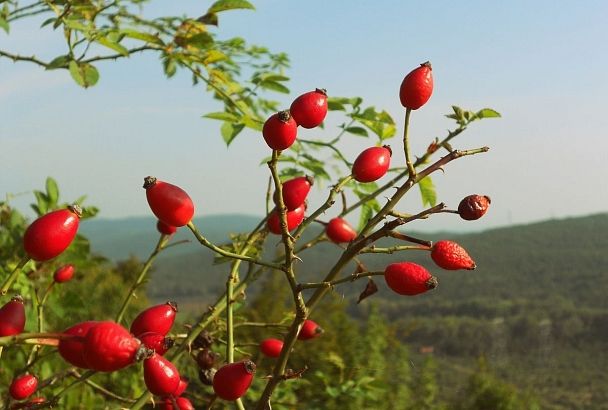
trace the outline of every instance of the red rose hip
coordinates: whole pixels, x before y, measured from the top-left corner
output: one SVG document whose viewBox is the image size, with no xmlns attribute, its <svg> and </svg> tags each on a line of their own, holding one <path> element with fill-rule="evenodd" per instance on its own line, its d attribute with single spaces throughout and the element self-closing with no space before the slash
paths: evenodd
<svg viewBox="0 0 608 410">
<path fill-rule="evenodd" d="M 347 243 L 353 241 L 357 237 L 357 233 L 353 227 L 344 219 L 339 217 L 337 217 L 330 220 L 326 227 L 326 234 L 329 238 L 331 240 L 336 243 Z"/>
<path fill-rule="evenodd" d="M 172 395 L 178 389 L 180 382 L 180 376 L 175 366 L 167 359 L 155 353 L 152 353 L 151 357 L 144 360 L 144 379 L 147 389 L 153 394 L 161 396 Z"/>
<path fill-rule="evenodd" d="M 81 213 L 80 207 L 76 205 L 72 205 L 66 209 L 62 209 L 50 212 L 40 217 L 30 224 L 24 233 L 23 244 L 25 250 L 29 257 L 37 261 L 44 261 L 49 260 L 61 254 L 71 243 L 76 236 L 79 225 L 79 220 Z"/>
<path fill-rule="evenodd" d="M 74 366 L 81 368 L 88 369 L 89 367 L 86 363 L 83 356 L 85 336 L 87 335 L 88 331 L 98 323 L 97 321 L 86 321 L 77 324 L 67 329 L 62 333 L 75 336 L 77 337 L 66 339 L 60 339 L 58 346 L 58 350 L 63 359 Z"/>
<path fill-rule="evenodd" d="M 75 269 L 73 265 L 70 264 L 59 267 L 54 273 L 53 278 L 56 283 L 63 283 L 67 282 L 71 280 L 74 274 Z"/>
<path fill-rule="evenodd" d="M 385 146 L 381 147 L 371 147 L 360 153 L 353 164 L 352 171 L 353 178 L 360 182 L 372 182 L 378 180 L 386 174 L 390 165 L 390 161 L 392 153 L 389 146 Z"/>
<path fill-rule="evenodd" d="M 476 269 L 476 265 L 465 249 L 455 242 L 446 240 L 442 240 L 435 243 L 432 248 L 431 253 L 431 257 L 436 264 L 440 267 L 447 270 L 459 270 L 461 269 L 472 270 Z"/>
<path fill-rule="evenodd" d="M 23 299 L 20 295 L 16 295 L 0 309 L 0 336 L 10 336 L 22 333 L 25 327 L 26 317 Z"/>
<path fill-rule="evenodd" d="M 183 397 L 176 397 L 175 401 L 177 405 L 177 409 L 182 410 L 194 410 L 194 408 L 192 404 L 187 398 Z M 163 403 L 163 405 L 162 409 L 165 410 L 176 410 L 171 399 L 167 397 Z"/>
<path fill-rule="evenodd" d="M 385 280 L 390 289 L 399 294 L 412 296 L 423 293 L 436 287 L 438 283 L 436 278 L 431 275 L 425 268 L 417 264 L 410 262 L 403 262 L 399 263 L 394 263 L 387 266 L 384 273 Z"/>
<path fill-rule="evenodd" d="M 38 379 L 34 376 L 30 374 L 26 374 L 21 376 L 14 379 L 11 384 L 9 388 L 9 392 L 11 396 L 14 400 L 23 400 L 27 398 L 33 394 L 36 390 L 38 385 Z"/>
<path fill-rule="evenodd" d="M 283 341 L 275 338 L 269 338 L 264 340 L 260 344 L 260 350 L 265 356 L 273 358 L 279 357 L 284 344 Z"/>
<path fill-rule="evenodd" d="M 165 335 L 153 332 L 147 332 L 136 336 L 147 348 L 154 350 L 158 354 L 162 356 L 174 345 L 174 339 L 165 336 Z"/>
<path fill-rule="evenodd" d="M 169 183 L 158 180 L 155 177 L 149 176 L 144 179 L 144 187 L 146 190 L 146 196 L 150 207 L 156 217 L 166 224 L 175 227 L 180 227 L 189 223 L 194 215 L 194 205 L 190 197 L 184 190 L 177 186 Z"/>
<path fill-rule="evenodd" d="M 402 82 L 399 93 L 401 104 L 406 108 L 413 110 L 415 110 L 423 106 L 431 97 L 433 90 L 433 85 L 432 68 L 430 62 L 425 62 L 408 74 L 406 76 Z"/>
<path fill-rule="evenodd" d="M 116 323 L 111 321 L 99 322 L 88 331 L 84 341 L 83 357 L 85 362 L 89 368 L 97 371 L 108 372 L 115 371 L 126 367 L 135 362 L 137 352 L 141 344 L 141 342 L 130 334 L 128 330 Z"/>
<path fill-rule="evenodd" d="M 177 227 L 169 225 L 165 223 L 160 220 L 158 220 L 156 226 L 159 233 L 166 235 L 170 235 L 174 234 L 177 230 Z"/>
<path fill-rule="evenodd" d="M 312 320 L 306 319 L 303 324 L 298 335 L 298 339 L 303 340 L 309 340 L 317 337 L 321 335 L 324 331 L 317 323 Z"/>
<path fill-rule="evenodd" d="M 213 378 L 213 388 L 216 395 L 221 398 L 228 401 L 233 401 L 241 397 L 246 393 L 252 382 L 256 369 L 256 365 L 250 359 L 238 362 L 228 364 L 218 369 Z"/>
<path fill-rule="evenodd" d="M 487 211 L 491 202 L 490 197 L 486 196 L 477 195 L 473 194 L 475 195 L 470 195 L 462 199 L 458 207 L 458 212 L 461 218 L 465 220 L 476 220 L 482 217 Z"/>
<path fill-rule="evenodd" d="M 268 118 L 264 124 L 262 132 L 263 137 L 269 147 L 274 150 L 284 150 L 290 147 L 295 142 L 297 135 L 297 125 L 289 111 L 281 111 Z"/>
<path fill-rule="evenodd" d="M 282 188 L 283 200 L 285 205 L 289 211 L 292 211 L 304 204 L 314 182 L 313 178 L 309 176 L 303 176 L 301 177 L 297 177 L 287 181 L 282 184 Z M 274 201 L 278 206 L 278 196 L 276 191 L 274 197 Z"/>
<path fill-rule="evenodd" d="M 296 228 L 301 224 L 303 220 L 306 207 L 305 204 L 299 205 L 299 207 L 292 211 L 288 211 L 286 214 L 286 218 L 288 231 L 291 231 Z M 279 235 L 282 233 L 281 228 L 279 211 L 275 209 L 270 215 L 267 221 L 267 226 L 270 232 Z"/>
<path fill-rule="evenodd" d="M 131 325 L 130 330 L 136 337 L 148 332 L 153 332 L 164 336 L 171 330 L 178 310 L 176 302 L 169 301 L 159 305 L 153 306 L 141 312 L 133 321 Z"/>
<path fill-rule="evenodd" d="M 292 103 L 290 108 L 290 112 L 298 125 L 308 129 L 316 127 L 322 123 L 327 113 L 328 108 L 327 103 L 327 95 L 325 89 L 317 89 L 314 91 L 308 92 L 297 97 Z"/>
</svg>

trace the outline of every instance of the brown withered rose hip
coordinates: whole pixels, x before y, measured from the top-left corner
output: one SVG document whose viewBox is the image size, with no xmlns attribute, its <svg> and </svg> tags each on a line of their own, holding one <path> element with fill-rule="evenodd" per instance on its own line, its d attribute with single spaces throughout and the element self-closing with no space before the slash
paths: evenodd
<svg viewBox="0 0 608 410">
<path fill-rule="evenodd" d="M 461 218 L 465 220 L 476 220 L 482 217 L 487 211 L 491 202 L 490 197 L 486 196 L 478 195 L 474 194 L 463 198 L 459 204 L 458 208 L 458 212 Z"/>
<path fill-rule="evenodd" d="M 192 348 L 195 349 L 201 349 L 208 348 L 213 344 L 214 340 L 212 336 L 208 332 L 204 330 L 196 337 L 192 343 Z"/>
<path fill-rule="evenodd" d="M 208 369 L 199 369 L 198 375 L 201 382 L 202 383 L 206 385 L 211 386 L 213 385 L 213 379 L 217 370 L 218 369 L 212 368 Z"/>
<path fill-rule="evenodd" d="M 212 368 L 218 358 L 218 354 L 206 348 L 201 350 L 197 354 L 195 359 L 200 369 L 208 369 Z"/>
</svg>

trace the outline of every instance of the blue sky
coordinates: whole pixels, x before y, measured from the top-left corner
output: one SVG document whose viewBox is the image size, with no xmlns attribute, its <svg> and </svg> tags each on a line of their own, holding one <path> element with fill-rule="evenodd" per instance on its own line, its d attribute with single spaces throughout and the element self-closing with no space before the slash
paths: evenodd
<svg viewBox="0 0 608 410">
<path fill-rule="evenodd" d="M 434 136 L 442 136 L 452 123 L 443 117 L 453 104 L 469 109 L 496 108 L 504 118 L 473 124 L 454 146 L 465 149 L 489 145 L 490 153 L 454 162 L 434 178 L 440 199 L 453 207 L 466 194 L 479 193 L 492 196 L 492 208 L 485 218 L 473 224 L 443 214 L 419 226 L 429 229 L 475 229 L 607 211 L 608 116 L 604 113 L 608 103 L 608 57 L 606 53 L 608 3 L 601 1 L 569 2 L 542 1 L 482 2 L 377 1 L 373 2 L 285 1 L 256 1 L 257 11 L 226 12 L 220 19 L 220 37 L 238 36 L 290 55 L 291 96 L 280 97 L 286 108 L 294 97 L 316 87 L 325 87 L 332 96 L 362 96 L 367 104 L 388 110 L 398 122 L 398 136 L 402 129 L 402 110 L 396 93 L 404 75 L 423 61 L 432 61 L 436 92 L 427 105 L 412 116 L 412 149 L 421 153 Z M 150 174 L 187 188 L 197 205 L 197 215 L 237 212 L 262 215 L 268 170 L 257 164 L 269 153 L 259 134 L 242 134 L 227 150 L 213 121 L 200 118 L 203 113 L 217 110 L 217 104 L 199 88 L 193 88 L 187 75 L 166 80 L 156 57 L 149 55 L 98 66 L 102 75 L 98 85 L 85 91 L 74 84 L 67 72 L 46 72 L 32 65 L 0 60 L 0 194 L 26 192 L 42 187 L 47 174 L 56 178 L 67 200 L 87 192 L 90 202 L 102 208 L 101 216 L 114 218 L 149 213 L 141 185 L 143 177 Z M 0 30 L 0 49 L 49 58 L 62 53 L 60 33 L 38 30 L 36 23 L 13 24 L 10 36 Z M 151 1 L 148 14 L 200 15 L 210 4 L 192 1 L 165 2 Z M 374 141 L 354 138 L 344 151 L 352 157 Z M 412 212 L 422 209 L 416 192 L 402 203 L 399 210 Z M 306 137 L 331 137 L 335 132 L 330 128 L 326 131 L 306 131 Z M 326 188 L 313 192 L 312 207 L 325 197 Z M 13 203 L 25 209 L 31 194 L 16 197 Z"/>
</svg>

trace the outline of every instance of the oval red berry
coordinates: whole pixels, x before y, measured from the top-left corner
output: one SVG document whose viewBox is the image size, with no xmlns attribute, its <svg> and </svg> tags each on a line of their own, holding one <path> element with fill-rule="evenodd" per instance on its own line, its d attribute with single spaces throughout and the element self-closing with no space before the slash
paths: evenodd
<svg viewBox="0 0 608 410">
<path fill-rule="evenodd" d="M 491 202 L 490 197 L 486 196 L 477 195 L 473 194 L 475 195 L 470 195 L 462 199 L 458 207 L 458 212 L 461 218 L 465 220 L 476 220 L 482 217 L 487 211 Z"/>
<path fill-rule="evenodd" d="M 45 261 L 53 258 L 61 254 L 71 243 L 75 237 L 79 226 L 79 209 L 76 205 L 67 209 L 62 209 L 50 212 L 36 219 L 33 223 L 29 225 L 24 234 L 23 243 L 24 248 L 29 257 L 37 261 Z"/>
<path fill-rule="evenodd" d="M 245 360 L 239 362 L 228 364 L 218 369 L 213 378 L 213 388 L 216 395 L 221 398 L 228 401 L 233 401 L 241 397 L 246 393 L 252 382 L 256 369 L 256 364 L 249 360 Z"/>
<path fill-rule="evenodd" d="M 279 357 L 284 344 L 283 341 L 275 338 L 269 338 L 264 340 L 260 344 L 260 350 L 265 356 L 273 358 Z"/>
<path fill-rule="evenodd" d="M 326 227 L 326 234 L 329 238 L 331 240 L 336 243 L 347 243 L 353 241 L 358 235 L 354 228 L 344 219 L 339 217 L 337 217 L 330 220 Z"/>
<path fill-rule="evenodd" d="M 156 226 L 159 233 L 166 235 L 170 235 L 174 234 L 177 230 L 177 227 L 169 225 L 165 223 L 160 220 L 158 220 Z"/>
<path fill-rule="evenodd" d="M 294 178 L 283 183 L 282 188 L 283 200 L 286 207 L 290 211 L 294 210 L 304 204 L 314 182 L 313 178 L 309 176 L 303 176 Z M 274 197 L 274 201 L 278 206 L 278 196 L 276 191 Z"/>
<path fill-rule="evenodd" d="M 187 398 L 183 397 L 176 397 L 175 400 L 179 410 L 194 410 L 194 408 L 192 404 Z M 163 410 L 174 410 L 175 408 L 173 405 L 172 401 L 170 398 L 166 398 L 164 402 L 163 403 Z"/>
<path fill-rule="evenodd" d="M 136 360 L 136 354 L 141 342 L 130 334 L 128 330 L 114 322 L 108 321 L 104 321 L 98 323 L 88 331 L 84 341 L 83 357 L 89 368 L 98 371 L 109 372 L 118 370 L 130 365 Z"/>
<path fill-rule="evenodd" d="M 167 359 L 155 353 L 153 353 L 151 357 L 144 360 L 144 379 L 147 389 L 153 394 L 161 396 L 172 395 L 178 388 L 180 381 L 180 375 L 175 366 Z"/>
<path fill-rule="evenodd" d="M 417 68 L 408 73 L 402 82 L 399 93 L 401 104 L 406 108 L 415 110 L 423 106 L 431 97 L 433 90 L 433 85 L 432 68 L 430 63 L 428 62 L 422 64 Z"/>
<path fill-rule="evenodd" d="M 26 321 L 26 314 L 22 296 L 16 295 L 0 309 L 0 336 L 10 336 L 22 333 L 24 329 Z"/>
<path fill-rule="evenodd" d="M 54 273 L 53 278 L 55 282 L 59 283 L 63 283 L 67 282 L 71 280 L 74 274 L 75 269 L 73 265 L 70 264 L 59 267 Z"/>
<path fill-rule="evenodd" d="M 461 269 L 472 270 L 476 268 L 476 264 L 465 249 L 455 242 L 446 240 L 442 240 L 435 243 L 432 248 L 431 253 L 431 257 L 436 264 L 440 267 L 447 270 L 459 270 Z"/>
<path fill-rule="evenodd" d="M 371 147 L 360 153 L 353 164 L 352 173 L 354 179 L 360 182 L 372 182 L 378 180 L 386 174 L 390 165 L 391 151 L 387 145 L 382 147 Z"/>
<path fill-rule="evenodd" d="M 290 112 L 298 125 L 308 129 L 316 127 L 321 124 L 326 116 L 328 108 L 327 103 L 327 95 L 325 89 L 315 89 L 317 90 L 302 94 L 293 101 L 290 108 Z"/>
<path fill-rule="evenodd" d="M 297 125 L 295 121 L 288 111 L 281 111 L 268 118 L 264 124 L 262 132 L 263 137 L 269 147 L 274 150 L 284 150 L 290 147 L 295 142 L 297 135 Z"/>
<path fill-rule="evenodd" d="M 311 320 L 307 319 L 304 322 L 300 331 L 298 335 L 298 339 L 303 340 L 307 340 L 315 338 L 321 335 L 324 331 L 317 323 Z"/>
<path fill-rule="evenodd" d="M 190 197 L 184 190 L 177 186 L 169 183 L 158 180 L 154 177 L 149 176 L 144 179 L 144 186 L 148 203 L 155 216 L 160 220 L 166 224 L 175 227 L 180 227 L 189 223 L 194 215 L 194 205 Z"/>
<path fill-rule="evenodd" d="M 430 274 L 425 268 L 417 264 L 410 262 L 402 262 L 388 265 L 385 269 L 384 276 L 386 282 L 390 289 L 399 294 L 412 296 L 423 293 L 437 286 L 437 279 Z"/>
<path fill-rule="evenodd" d="M 11 396 L 14 400 L 23 400 L 27 398 L 32 395 L 36 391 L 38 384 L 38 379 L 34 376 L 30 374 L 26 374 L 16 378 L 13 380 L 9 388 L 9 392 Z"/>
<path fill-rule="evenodd" d="M 305 204 L 299 205 L 299 207 L 292 211 L 288 211 L 286 214 L 287 224 L 288 231 L 291 231 L 298 227 L 303 221 L 306 207 Z M 278 210 L 274 210 L 270 215 L 267 221 L 267 226 L 270 232 L 279 235 L 283 232 L 281 231 L 280 216 Z"/>
<path fill-rule="evenodd" d="M 85 336 L 87 335 L 88 331 L 98 323 L 97 321 L 85 321 L 77 324 L 67 329 L 63 332 L 64 334 L 76 336 L 75 338 L 65 339 L 60 339 L 58 346 L 58 350 L 63 359 L 74 366 L 81 368 L 88 369 L 89 367 L 86 363 L 83 356 Z"/>
<path fill-rule="evenodd" d="M 163 304 L 153 306 L 142 311 L 133 321 L 130 328 L 131 333 L 138 336 L 148 332 L 151 332 L 163 335 L 168 334 L 172 327 L 178 310 L 176 302 L 169 301 Z"/>
<path fill-rule="evenodd" d="M 174 344 L 174 340 L 171 338 L 165 336 L 165 335 L 153 332 L 147 332 L 136 336 L 146 347 L 155 351 L 159 355 L 164 355 Z"/>
</svg>

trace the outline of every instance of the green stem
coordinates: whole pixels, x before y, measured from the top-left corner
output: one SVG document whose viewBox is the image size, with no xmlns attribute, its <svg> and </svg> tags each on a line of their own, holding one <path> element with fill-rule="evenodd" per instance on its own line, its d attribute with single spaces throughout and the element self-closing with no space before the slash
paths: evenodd
<svg viewBox="0 0 608 410">
<path fill-rule="evenodd" d="M 357 272 L 347 277 L 340 279 L 327 282 L 306 283 L 302 283 L 298 285 L 300 289 L 329 288 L 338 284 L 355 281 L 358 279 L 365 277 L 384 275 L 384 271 L 373 271 L 369 272 Z"/>
<path fill-rule="evenodd" d="M 10 287 L 24 267 L 30 260 L 29 256 L 25 256 L 25 257 L 21 259 L 17 265 L 11 273 L 6 279 L 3 283 L 0 289 L 0 295 L 6 295 Z"/>
<path fill-rule="evenodd" d="M 408 172 L 411 178 L 415 177 L 416 172 L 414 167 L 411 161 L 410 153 L 409 138 L 409 129 L 410 115 L 412 110 L 408 107 L 405 114 L 404 129 L 404 133 L 403 140 L 405 156 Z"/>
</svg>

